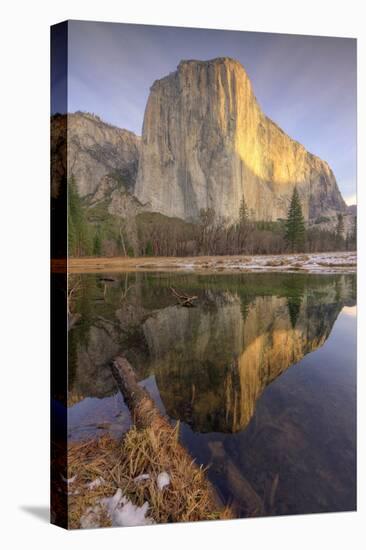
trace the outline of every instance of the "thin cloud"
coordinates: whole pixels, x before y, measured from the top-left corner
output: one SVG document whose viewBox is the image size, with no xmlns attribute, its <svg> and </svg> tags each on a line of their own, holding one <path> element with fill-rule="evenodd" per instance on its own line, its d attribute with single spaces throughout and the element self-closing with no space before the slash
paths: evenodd
<svg viewBox="0 0 366 550">
<path fill-rule="evenodd" d="M 208 59 L 220 56 L 234 57 L 243 64 L 253 84 L 254 91 L 263 111 L 292 137 L 303 144 L 311 152 L 327 161 L 333 169 L 343 195 L 350 198 L 356 192 L 356 41 L 351 39 L 302 36 L 213 30 L 72 21 L 69 28 L 69 108 L 95 112 L 107 121 L 140 134 L 149 90 L 154 81 L 175 70 L 181 59 Z"/>
</svg>

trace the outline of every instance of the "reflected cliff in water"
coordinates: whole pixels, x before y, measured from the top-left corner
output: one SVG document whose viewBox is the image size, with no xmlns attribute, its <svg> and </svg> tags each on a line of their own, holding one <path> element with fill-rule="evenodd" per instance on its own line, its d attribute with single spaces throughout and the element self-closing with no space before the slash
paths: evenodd
<svg viewBox="0 0 366 550">
<path fill-rule="evenodd" d="M 256 402 L 266 387 L 292 365 L 324 344 L 342 307 L 355 303 L 355 280 L 353 276 L 260 275 L 216 276 L 132 274 L 102 278 L 84 275 L 82 288 L 73 308 L 78 320 L 70 332 L 69 340 L 70 358 L 70 372 L 69 405 L 74 404 L 86 397 L 106 397 L 116 394 L 116 388 L 107 363 L 118 353 L 122 352 L 129 358 L 141 380 L 154 377 L 166 413 L 173 419 L 184 421 L 196 432 L 236 432 L 246 427 L 254 413 Z M 185 308 L 177 305 L 171 286 L 198 296 L 197 307 Z"/>
<path fill-rule="evenodd" d="M 356 296 L 356 279 L 354 275 L 259 274 L 225 275 L 167 274 L 139 273 L 106 276 L 84 275 L 70 281 L 78 287 L 70 304 L 68 426 L 70 439 L 93 437 L 107 431 L 118 437 L 131 426 L 131 418 L 112 377 L 108 362 L 117 354 L 124 353 L 133 366 L 141 383 L 147 388 L 158 406 L 173 421 L 181 421 L 181 441 L 200 464 L 209 465 L 208 474 L 223 501 L 232 506 L 238 516 L 353 510 L 356 505 Z M 197 307 L 185 308 L 177 305 L 171 288 L 197 297 Z"/>
<path fill-rule="evenodd" d="M 195 430 L 201 432 L 217 431 L 224 432 L 235 432 L 245 428 L 253 415 L 257 399 L 271 382 L 292 365 L 298 362 L 308 353 L 315 350 L 325 342 L 342 307 L 342 302 L 326 303 L 330 296 L 326 291 L 321 298 L 305 293 L 294 318 L 291 299 L 274 296 L 256 296 L 243 312 L 243 303 L 238 294 L 224 293 L 212 296 L 210 307 L 184 309 L 170 306 L 144 322 L 143 331 L 149 352 L 150 363 L 146 375 L 153 372 L 163 402 L 170 417 L 185 421 Z M 325 303 L 319 303 L 323 297 Z"/>
</svg>

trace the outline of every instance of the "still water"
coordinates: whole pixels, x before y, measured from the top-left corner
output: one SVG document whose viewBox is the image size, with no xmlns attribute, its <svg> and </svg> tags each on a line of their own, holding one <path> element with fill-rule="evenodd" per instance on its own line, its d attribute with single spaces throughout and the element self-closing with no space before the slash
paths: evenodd
<svg viewBox="0 0 366 550">
<path fill-rule="evenodd" d="M 115 275 L 81 275 L 72 305 L 72 325 L 69 331 L 69 363 L 68 428 L 70 440 L 90 438 L 108 432 L 117 437 L 130 427 L 131 418 L 110 372 L 109 362 L 117 353 L 123 353 L 131 362 L 142 385 L 146 387 L 159 407 L 173 422 L 180 421 L 181 442 L 198 462 L 209 466 L 208 475 L 223 501 L 231 505 L 239 516 L 247 516 L 260 508 L 262 515 L 271 515 L 350 510 L 356 508 L 356 275 L 265 274 L 213 275 L 152 273 L 122 274 Z M 177 304 L 171 288 L 197 297 L 196 307 L 186 308 Z"/>
</svg>

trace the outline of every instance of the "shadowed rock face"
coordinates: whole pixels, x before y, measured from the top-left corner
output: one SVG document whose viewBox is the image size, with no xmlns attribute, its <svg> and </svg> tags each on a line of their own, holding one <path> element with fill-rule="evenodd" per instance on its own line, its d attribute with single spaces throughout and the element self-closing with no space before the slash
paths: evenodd
<svg viewBox="0 0 366 550">
<path fill-rule="evenodd" d="M 53 183 L 53 194 L 57 196 L 57 188 L 62 178 L 74 176 L 80 197 L 89 197 L 93 201 L 97 201 L 105 198 L 117 188 L 123 186 L 128 191 L 133 191 L 137 173 L 140 139 L 132 132 L 105 123 L 98 117 L 86 113 L 79 112 L 71 114 L 54 116 L 51 120 Z"/>
<path fill-rule="evenodd" d="M 302 145 L 289 137 L 261 111 L 254 94 L 250 80 L 240 63 L 227 57 L 208 61 L 182 61 L 175 72 L 155 82 L 152 86 L 145 113 L 138 173 L 135 192 L 138 199 L 155 211 L 185 219 L 196 219 L 201 208 L 213 208 L 217 215 L 233 220 L 237 218 L 243 195 L 254 220 L 273 220 L 286 217 L 293 188 L 297 186 L 301 198 L 304 215 L 307 219 L 346 210 L 346 206 L 339 191 L 334 175 L 327 163 L 306 151 Z"/>
</svg>

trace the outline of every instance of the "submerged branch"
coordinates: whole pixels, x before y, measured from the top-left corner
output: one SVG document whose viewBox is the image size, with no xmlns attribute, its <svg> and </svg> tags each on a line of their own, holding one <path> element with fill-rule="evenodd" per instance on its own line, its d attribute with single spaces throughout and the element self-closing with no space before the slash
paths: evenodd
<svg viewBox="0 0 366 550">
<path fill-rule="evenodd" d="M 171 286 L 170 289 L 173 294 L 177 299 L 179 304 L 180 305 L 184 307 L 193 307 L 195 304 L 192 302 L 198 299 L 198 297 L 196 296 L 190 296 L 182 292 L 180 293 L 175 289 Z"/>
</svg>

